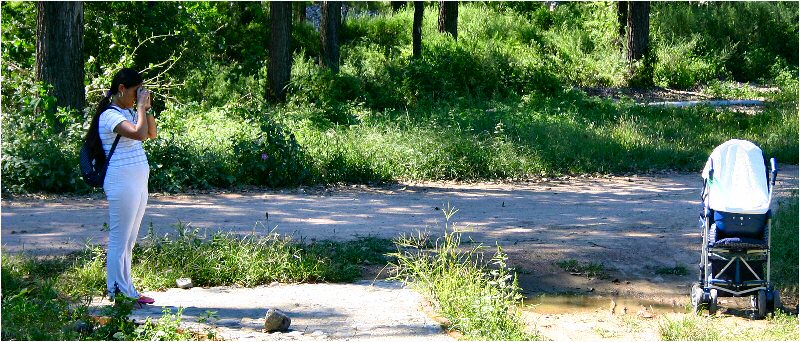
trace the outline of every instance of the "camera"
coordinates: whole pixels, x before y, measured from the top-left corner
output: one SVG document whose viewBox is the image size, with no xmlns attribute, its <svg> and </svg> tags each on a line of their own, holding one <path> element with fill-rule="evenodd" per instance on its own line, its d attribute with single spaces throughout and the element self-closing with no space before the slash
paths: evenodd
<svg viewBox="0 0 800 342">
<path fill-rule="evenodd" d="M 149 91 L 148 89 L 143 86 L 139 88 L 137 92 L 139 93 L 136 95 L 140 96 L 144 94 Z"/>
</svg>

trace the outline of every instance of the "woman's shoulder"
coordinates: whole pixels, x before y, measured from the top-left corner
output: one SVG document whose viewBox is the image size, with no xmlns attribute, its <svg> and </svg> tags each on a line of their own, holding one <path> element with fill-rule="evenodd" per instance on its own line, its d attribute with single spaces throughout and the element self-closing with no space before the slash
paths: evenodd
<svg viewBox="0 0 800 342">
<path fill-rule="evenodd" d="M 127 115 L 125 114 L 126 110 L 120 108 L 112 105 L 105 108 L 101 114 L 101 119 L 104 117 L 109 118 L 107 117 L 116 116 L 121 116 L 126 119 L 127 119 Z"/>
</svg>

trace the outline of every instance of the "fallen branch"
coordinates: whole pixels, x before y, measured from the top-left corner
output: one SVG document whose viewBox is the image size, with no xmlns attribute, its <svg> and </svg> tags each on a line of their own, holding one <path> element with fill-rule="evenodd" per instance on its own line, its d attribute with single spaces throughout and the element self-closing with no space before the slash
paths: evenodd
<svg viewBox="0 0 800 342">
<path fill-rule="evenodd" d="M 687 107 L 703 105 L 708 106 L 716 107 L 729 106 L 763 106 L 765 101 L 755 100 L 708 100 L 706 101 L 688 101 L 666 102 L 661 102 L 643 103 L 643 105 L 652 106 L 682 107 Z"/>
</svg>

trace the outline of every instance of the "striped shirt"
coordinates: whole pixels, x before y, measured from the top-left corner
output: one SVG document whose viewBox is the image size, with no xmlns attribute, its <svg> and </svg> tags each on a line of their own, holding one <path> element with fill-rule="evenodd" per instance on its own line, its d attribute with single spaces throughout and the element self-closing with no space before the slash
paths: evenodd
<svg viewBox="0 0 800 342">
<path fill-rule="evenodd" d="M 119 124 L 126 120 L 135 125 L 138 121 L 138 115 L 131 109 L 124 109 L 111 105 L 119 110 L 109 108 L 102 113 L 99 119 L 99 134 L 107 157 L 117 135 L 114 130 Z M 148 161 L 144 150 L 140 141 L 122 136 L 109 163 L 108 168 L 117 168 L 125 166 L 144 164 L 148 166 Z"/>
</svg>

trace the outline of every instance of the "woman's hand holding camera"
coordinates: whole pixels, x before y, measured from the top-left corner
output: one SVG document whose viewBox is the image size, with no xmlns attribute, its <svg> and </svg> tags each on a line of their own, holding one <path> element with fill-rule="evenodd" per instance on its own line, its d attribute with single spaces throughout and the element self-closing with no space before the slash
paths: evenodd
<svg viewBox="0 0 800 342">
<path fill-rule="evenodd" d="M 137 94 L 137 105 L 140 109 L 144 109 L 145 112 L 148 112 L 151 108 L 151 100 L 152 92 L 144 87 L 139 87 Z"/>
</svg>

